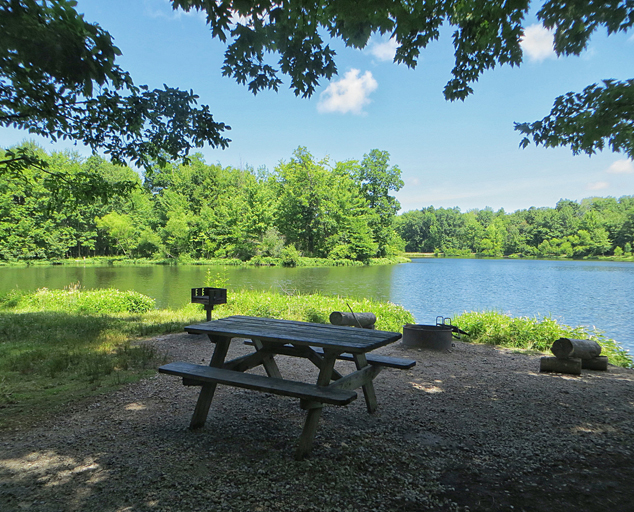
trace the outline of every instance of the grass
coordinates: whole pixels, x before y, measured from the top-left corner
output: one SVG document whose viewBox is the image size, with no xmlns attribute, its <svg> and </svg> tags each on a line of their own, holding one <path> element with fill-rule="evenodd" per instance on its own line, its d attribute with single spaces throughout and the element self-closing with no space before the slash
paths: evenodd
<svg viewBox="0 0 634 512">
<path fill-rule="evenodd" d="M 41 289 L 33 293 L 13 291 L 0 296 L 0 429 L 31 424 L 63 408 L 64 404 L 109 391 L 120 385 L 154 374 L 166 357 L 152 345 L 139 339 L 158 334 L 183 331 L 184 326 L 205 319 L 200 305 L 190 304 L 178 310 L 154 310 L 154 300 L 135 292 L 121 292 L 117 290 L 82 290 L 76 285 L 63 290 Z M 214 318 L 238 314 L 319 322 L 327 322 L 332 310 L 347 310 L 348 305 L 358 312 L 372 311 L 378 316 L 377 329 L 401 331 L 404 324 L 414 322 L 411 314 L 396 304 L 313 295 L 284 295 L 279 293 L 245 290 L 231 292 L 230 304 L 217 307 L 214 311 Z M 207 278 L 223 279 L 221 274 Z"/>
<path fill-rule="evenodd" d="M 496 311 L 486 311 L 482 312 L 466 312 L 453 318 L 453 323 L 468 333 L 467 341 L 532 351 L 549 353 L 552 343 L 561 337 L 577 339 L 592 339 L 598 342 L 602 348 L 601 354 L 607 356 L 611 364 L 628 368 L 634 368 L 634 362 L 631 355 L 614 340 L 606 337 L 602 331 L 581 326 L 573 327 L 561 324 L 551 317 L 512 317 Z"/>
<path fill-rule="evenodd" d="M 249 290 L 231 292 L 229 303 L 215 308 L 213 314 L 214 319 L 237 314 L 243 315 L 284 319 L 322 323 L 328 323 L 330 313 L 334 311 L 349 311 L 348 305 L 356 312 L 373 312 L 377 318 L 376 329 L 383 330 L 401 332 L 405 324 L 414 322 L 413 315 L 401 306 L 388 302 L 382 302 L 369 299 L 354 299 L 335 296 L 327 296 L 316 294 L 282 294 L 275 292 L 266 292 Z"/>
<path fill-rule="evenodd" d="M 124 383 L 131 382 L 154 373 L 166 356 L 149 343 L 138 342 L 139 338 L 166 332 L 181 332 L 183 325 L 199 319 L 196 311 L 171 311 L 154 309 L 154 300 L 135 292 L 121 292 L 114 290 L 82 291 L 75 287 L 64 290 L 39 290 L 35 293 L 11 292 L 0 297 L 0 428 L 30 424 L 58 409 L 63 404 L 108 391 Z"/>
<path fill-rule="evenodd" d="M 205 317 L 201 305 L 189 304 L 179 310 L 156 310 L 153 299 L 134 292 L 120 292 L 116 290 L 82 290 L 76 285 L 63 290 L 41 289 L 34 293 L 13 291 L 0 296 L 0 428 L 26 426 L 65 408 L 65 404 L 114 389 L 121 385 L 154 374 L 157 367 L 165 361 L 165 354 L 159 353 L 154 345 L 141 339 L 164 333 L 182 332 L 184 325 L 201 322 Z M 213 314 L 215 319 L 236 314 L 314 322 L 327 323 L 331 311 L 373 312 L 377 317 L 376 329 L 400 332 L 405 324 L 414 323 L 412 314 L 398 305 L 388 302 L 311 294 L 265 292 L 249 290 L 231 290 L 228 304 L 215 307 Z M 470 333 L 468 341 L 545 352 L 556 339 L 562 336 L 597 339 L 611 363 L 626 367 L 634 367 L 631 356 L 613 340 L 596 331 L 562 325 L 550 318 L 512 318 L 497 312 L 463 313 L 454 319 L 454 323 Z M 225 285 L 224 274 L 211 275 L 208 271 L 207 285 Z"/>
</svg>

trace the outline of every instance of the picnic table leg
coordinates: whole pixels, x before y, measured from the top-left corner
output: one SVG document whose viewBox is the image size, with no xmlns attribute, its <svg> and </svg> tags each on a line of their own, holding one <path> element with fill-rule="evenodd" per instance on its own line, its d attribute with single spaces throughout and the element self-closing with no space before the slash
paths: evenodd
<svg viewBox="0 0 634 512">
<path fill-rule="evenodd" d="M 307 405 L 308 411 L 302 433 L 299 440 L 299 444 L 295 454 L 295 459 L 300 460 L 310 453 L 318 424 L 322 412 L 323 404 L 316 402 L 309 402 Z M 326 352 L 324 355 L 322 364 L 317 381 L 317 386 L 326 386 L 330 383 L 337 355 L 336 353 Z"/>
<path fill-rule="evenodd" d="M 280 371 L 276 363 L 272 354 L 264 357 L 262 363 L 268 376 L 275 378 L 282 378 Z M 253 345 L 257 351 L 264 349 L 264 345 L 262 341 L 256 338 L 252 338 Z"/>
<path fill-rule="evenodd" d="M 368 383 L 362 386 L 368 412 L 373 414 L 377 408 L 377 401 L 372 379 Z M 365 354 L 361 353 L 362 354 L 354 354 L 354 359 L 357 370 L 360 370 L 368 365 L 367 359 Z"/>
<path fill-rule="evenodd" d="M 202 386 L 195 409 L 190 424 L 190 429 L 198 429 L 204 426 L 208 413 L 217 385 L 216 383 L 209 383 Z M 209 366 L 213 367 L 222 368 L 230 345 L 231 338 L 221 337 L 216 337 L 209 335 L 210 340 L 216 345 Z"/>
</svg>

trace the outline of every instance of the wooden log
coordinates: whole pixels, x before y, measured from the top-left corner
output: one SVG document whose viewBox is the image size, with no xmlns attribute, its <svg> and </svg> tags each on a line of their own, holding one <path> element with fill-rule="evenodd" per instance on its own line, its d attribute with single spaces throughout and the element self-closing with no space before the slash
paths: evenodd
<svg viewBox="0 0 634 512">
<path fill-rule="evenodd" d="M 598 356 L 591 359 L 582 359 L 582 369 L 587 369 L 601 371 L 607 371 L 608 367 L 608 356 Z"/>
<path fill-rule="evenodd" d="M 579 375 L 581 374 L 581 359 L 577 358 L 564 359 L 560 359 L 556 357 L 542 357 L 540 361 L 540 372 L 552 372 Z"/>
<path fill-rule="evenodd" d="M 352 326 L 373 329 L 376 322 L 376 316 L 372 313 L 361 313 L 343 312 L 333 311 L 329 317 L 331 324 L 339 326 Z"/>
<path fill-rule="evenodd" d="M 586 359 L 591 359 L 600 355 L 601 347 L 596 341 L 590 340 L 573 339 L 565 338 L 560 338 L 554 342 L 551 348 L 551 352 L 559 359 L 577 358 Z"/>
</svg>

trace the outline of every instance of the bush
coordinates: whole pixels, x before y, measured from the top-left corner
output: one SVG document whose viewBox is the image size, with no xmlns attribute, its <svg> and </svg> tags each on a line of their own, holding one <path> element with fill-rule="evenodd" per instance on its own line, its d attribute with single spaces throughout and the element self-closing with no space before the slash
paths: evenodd
<svg viewBox="0 0 634 512">
<path fill-rule="evenodd" d="M 281 255 L 282 265 L 285 267 L 296 267 L 300 260 L 300 253 L 293 244 L 287 246 L 282 250 Z"/>
<path fill-rule="evenodd" d="M 61 311 L 69 313 L 95 314 L 144 313 L 155 308 L 155 299 L 133 291 L 121 291 L 114 289 L 92 290 L 83 291 L 71 287 L 71 289 L 59 290 L 39 289 L 34 293 L 29 293 L 13 291 L 0 297 L 0 308 L 5 310 L 12 309 L 18 309 L 28 311 Z"/>
<path fill-rule="evenodd" d="M 84 313 L 102 314 L 117 313 L 145 313 L 155 308 L 155 299 L 144 295 L 134 291 L 121 291 L 114 289 L 108 289 L 104 290 L 96 290 L 82 293 L 82 297 L 78 301 L 78 311 Z"/>
</svg>

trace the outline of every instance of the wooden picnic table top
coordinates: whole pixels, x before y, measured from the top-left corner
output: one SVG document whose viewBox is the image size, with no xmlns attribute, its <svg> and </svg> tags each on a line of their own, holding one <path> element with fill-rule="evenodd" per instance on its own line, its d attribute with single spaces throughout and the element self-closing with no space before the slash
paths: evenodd
<svg viewBox="0 0 634 512">
<path fill-rule="evenodd" d="M 402 337 L 401 333 L 322 324 L 236 315 L 221 319 L 188 326 L 184 328 L 189 333 L 238 338 L 257 339 L 268 342 L 320 347 L 330 350 L 353 353 L 364 353 L 397 341 Z"/>
</svg>

